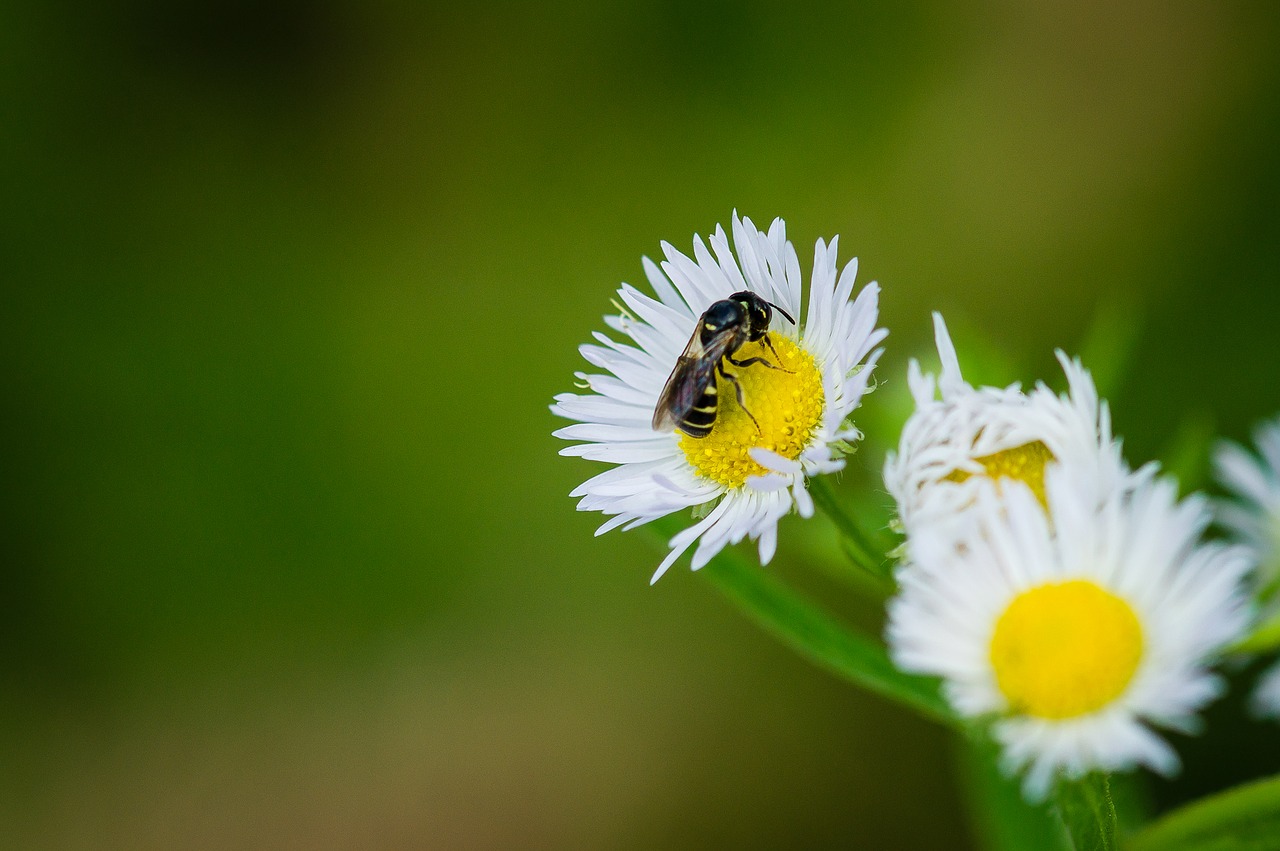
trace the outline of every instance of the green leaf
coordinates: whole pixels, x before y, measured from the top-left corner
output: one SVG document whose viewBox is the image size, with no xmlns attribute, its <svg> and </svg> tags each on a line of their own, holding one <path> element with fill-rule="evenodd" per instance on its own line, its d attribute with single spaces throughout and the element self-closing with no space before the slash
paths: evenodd
<svg viewBox="0 0 1280 851">
<path fill-rule="evenodd" d="M 1128 371 L 1141 329 L 1140 319 L 1144 314 L 1133 295 L 1113 289 L 1097 309 L 1091 326 L 1080 346 L 1079 355 L 1082 362 L 1091 372 L 1100 397 L 1107 398 L 1115 394 Z"/>
<path fill-rule="evenodd" d="M 1228 648 L 1228 652 L 1235 653 L 1262 653 L 1280 648 L 1280 613 L 1265 621 L 1255 628 L 1252 633 Z"/>
<path fill-rule="evenodd" d="M 1240 786 L 1197 801 L 1169 813 L 1135 835 L 1125 846 L 1126 851 L 1280 851 L 1280 775 Z"/>
<path fill-rule="evenodd" d="M 1179 425 L 1177 430 L 1160 456 L 1163 460 L 1162 469 L 1177 478 L 1183 494 L 1199 489 L 1204 485 L 1209 466 L 1210 449 L 1214 440 L 1215 430 L 1214 418 L 1210 413 L 1203 411 L 1190 413 Z"/>
<path fill-rule="evenodd" d="M 995 851 L 1070 851 L 1072 845 L 1063 825 L 1044 805 L 1030 805 L 1023 797 L 1019 780 L 1005 775 L 997 767 L 998 749 L 990 738 L 975 731 L 973 735 L 957 738 L 956 761 L 961 780 L 960 787 L 979 847 Z"/>
<path fill-rule="evenodd" d="M 815 604 L 789 588 L 757 564 L 750 562 L 736 550 L 725 549 L 713 559 L 702 571 L 718 589 L 734 602 L 752 619 L 809 660 L 868 690 L 906 706 L 930 719 L 949 726 L 959 723 L 940 693 L 937 679 L 906 674 L 897 669 L 880 643 L 851 629 Z"/>
<path fill-rule="evenodd" d="M 1117 818 L 1107 775 L 1094 773 L 1077 780 L 1064 780 L 1059 783 L 1056 794 L 1056 808 L 1074 844 L 1075 851 L 1115 851 Z"/>
</svg>

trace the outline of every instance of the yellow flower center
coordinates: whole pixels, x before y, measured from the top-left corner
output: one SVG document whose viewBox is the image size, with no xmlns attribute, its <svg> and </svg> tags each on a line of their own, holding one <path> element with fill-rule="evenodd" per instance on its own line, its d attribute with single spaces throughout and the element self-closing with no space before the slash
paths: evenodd
<svg viewBox="0 0 1280 851">
<path fill-rule="evenodd" d="M 1065 719 L 1087 714 L 1107 705 L 1125 691 L 1137 668 L 1144 650 L 1141 623 L 1128 603 L 1089 580 L 1074 580 L 1036 587 L 1017 596 L 997 621 L 989 652 L 998 685 L 1014 712 L 1046 719 Z"/>
<path fill-rule="evenodd" d="M 738 368 L 724 360 L 725 369 L 735 378 L 747 411 L 739 404 L 734 382 L 716 373 L 717 404 L 716 420 L 710 433 L 701 439 L 682 434 L 679 443 L 689 462 L 701 475 L 731 488 L 741 487 L 749 476 L 764 475 L 769 472 L 751 458 L 747 451 L 754 447 L 763 447 L 794 461 L 808 445 L 822 417 L 824 402 L 822 377 L 813 357 L 794 342 L 779 334 L 769 334 L 772 350 L 761 341 L 744 345 L 733 355 L 740 362 L 755 356 L 782 368 L 771 368 L 760 362 Z"/>
<path fill-rule="evenodd" d="M 1014 479 L 1026 483 L 1042 505 L 1047 506 L 1045 487 L 1045 466 L 1055 458 L 1046 445 L 1039 440 L 974 459 L 984 467 L 986 476 L 998 482 L 1002 478 Z M 948 481 L 963 482 L 974 474 L 961 470 L 954 470 L 943 478 Z"/>
</svg>

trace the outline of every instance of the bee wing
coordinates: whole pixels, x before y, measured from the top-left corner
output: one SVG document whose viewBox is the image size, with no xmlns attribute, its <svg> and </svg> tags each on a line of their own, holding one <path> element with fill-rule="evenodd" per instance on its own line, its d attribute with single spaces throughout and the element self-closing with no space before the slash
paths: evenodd
<svg viewBox="0 0 1280 851">
<path fill-rule="evenodd" d="M 708 346 L 703 346 L 699 338 L 701 329 L 696 329 L 667 380 L 660 395 L 653 415 L 652 426 L 656 431 L 669 431 L 681 422 L 698 401 L 714 377 L 714 373 L 718 363 L 728 349 L 731 338 L 727 335 L 717 336 Z"/>
</svg>

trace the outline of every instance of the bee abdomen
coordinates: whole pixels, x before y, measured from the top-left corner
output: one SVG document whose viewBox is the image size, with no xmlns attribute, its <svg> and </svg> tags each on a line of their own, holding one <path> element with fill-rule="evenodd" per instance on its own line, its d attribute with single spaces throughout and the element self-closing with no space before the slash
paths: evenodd
<svg viewBox="0 0 1280 851">
<path fill-rule="evenodd" d="M 707 436 L 711 430 L 716 418 L 717 406 L 716 390 L 713 384 L 701 395 L 696 403 L 685 415 L 680 424 L 681 430 L 691 437 L 700 438 Z"/>
</svg>

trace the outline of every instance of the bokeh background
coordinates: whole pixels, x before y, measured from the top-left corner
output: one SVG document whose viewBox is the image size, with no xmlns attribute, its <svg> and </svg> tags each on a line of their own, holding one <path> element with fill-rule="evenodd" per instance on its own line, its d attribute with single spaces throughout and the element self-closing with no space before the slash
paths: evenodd
<svg viewBox="0 0 1280 851">
<path fill-rule="evenodd" d="M 665 239 L 684 249 L 737 209 L 762 224 L 783 215 L 807 272 L 814 239 L 840 233 L 842 257 L 860 255 L 862 280 L 879 279 L 890 347 L 864 418 L 871 436 L 839 483 L 850 502 L 884 510 L 875 474 L 902 418 L 906 359 L 930 353 L 929 310 L 944 310 L 976 378 L 1060 382 L 1052 348 L 1084 353 L 1106 387 L 1132 462 L 1162 457 L 1199 487 L 1211 434 L 1244 438 L 1254 420 L 1280 409 L 1276 334 L 1280 300 L 1280 17 L 1265 3 L 732 4 L 675 2 L 468 4 L 51 0 L 0 9 L 0 245 L 4 524 L 0 598 L 0 845 L 17 848 L 971 848 L 952 742 L 938 730 L 809 666 L 759 631 L 683 564 L 650 589 L 659 544 L 642 532 L 591 537 L 600 518 L 576 513 L 567 492 L 596 468 L 558 455 L 547 404 L 582 365 L 577 353 L 622 280 L 641 283 L 640 259 Z M 1188 779 L 1154 787 L 1158 805 L 1280 766 L 1274 727 L 1249 726 L 1229 702 L 1211 716 L 1212 756 L 1187 741 Z M 840 614 L 874 630 L 876 613 L 826 587 L 809 562 L 829 552 L 829 528 L 789 521 L 772 571 L 823 594 Z"/>
</svg>

